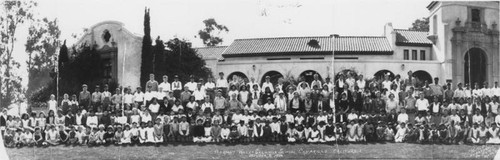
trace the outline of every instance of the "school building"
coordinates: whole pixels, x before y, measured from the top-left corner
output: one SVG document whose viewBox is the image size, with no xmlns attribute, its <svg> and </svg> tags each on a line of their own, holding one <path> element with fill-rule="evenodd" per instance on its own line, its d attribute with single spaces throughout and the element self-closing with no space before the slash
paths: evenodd
<svg viewBox="0 0 500 160">
<path fill-rule="evenodd" d="M 499 34 L 497 24 L 499 20 L 499 2 L 491 1 L 484 2 L 474 1 L 467 2 L 438 1 L 430 3 L 427 7 L 429 11 L 430 31 L 426 32 L 403 29 L 395 29 L 390 22 L 381 27 L 381 36 L 364 36 L 330 35 L 311 37 L 288 37 L 237 39 L 228 46 L 194 48 L 204 58 L 216 77 L 218 72 L 224 72 L 228 79 L 234 75 L 249 78 L 253 78 L 258 82 L 262 82 L 265 76 L 271 76 L 273 80 L 282 77 L 296 77 L 303 76 L 307 79 L 311 79 L 313 74 L 317 73 L 323 79 L 344 70 L 352 70 L 369 78 L 388 73 L 392 75 L 400 74 L 403 78 L 407 78 L 407 72 L 411 70 L 419 79 L 431 81 L 433 77 L 439 77 L 441 82 L 450 81 L 454 84 L 461 82 L 487 82 L 491 84 L 500 78 Z M 104 54 L 103 58 L 108 68 L 104 73 L 109 80 L 116 79 L 120 85 L 134 87 L 139 85 L 141 56 L 142 36 L 129 32 L 122 23 L 114 21 L 105 21 L 92 26 L 76 44 L 93 43 Z"/>
</svg>

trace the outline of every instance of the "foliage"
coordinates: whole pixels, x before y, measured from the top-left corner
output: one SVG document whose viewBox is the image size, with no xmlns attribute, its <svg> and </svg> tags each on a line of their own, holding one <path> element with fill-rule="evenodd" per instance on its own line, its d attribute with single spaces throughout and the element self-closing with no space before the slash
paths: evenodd
<svg viewBox="0 0 500 160">
<path fill-rule="evenodd" d="M 57 59 L 56 50 L 60 46 L 60 42 L 59 38 L 61 33 L 57 23 L 57 18 L 51 21 L 46 18 L 38 19 L 30 25 L 28 30 L 28 34 L 27 40 L 25 45 L 28 56 L 28 60 L 26 61 L 29 81 L 28 80 L 28 85 L 27 94 L 29 94 L 34 90 L 38 88 L 43 84 L 47 83 L 51 78 L 49 77 L 49 73 L 56 65 L 54 60 Z"/>
<path fill-rule="evenodd" d="M 223 40 L 220 36 L 219 38 L 219 36 L 221 32 L 227 32 L 230 30 L 225 25 L 219 24 L 216 22 L 214 18 L 210 18 L 203 21 L 203 22 L 205 26 L 206 27 L 201 30 L 199 30 L 198 34 L 200 38 L 206 46 L 216 46 L 224 41 Z"/>
<path fill-rule="evenodd" d="M 164 51 L 165 59 L 165 66 L 161 68 L 166 70 L 163 72 L 170 77 L 173 77 L 174 75 L 178 75 L 181 81 L 188 81 L 191 74 L 197 78 L 207 78 L 212 74 L 210 69 L 206 67 L 206 63 L 196 52 L 191 46 L 191 45 L 184 40 L 180 40 L 176 38 L 174 38 L 165 43 L 168 50 Z"/>
<path fill-rule="evenodd" d="M 12 101 L 16 95 L 23 92 L 22 88 L 20 84 L 21 78 L 17 75 L 16 75 L 14 70 L 20 66 L 19 62 L 14 61 L 12 54 L 13 54 L 15 45 L 14 45 L 17 40 L 15 36 L 19 28 L 17 28 L 27 21 L 31 21 L 33 18 L 33 8 L 37 6 L 37 2 L 30 0 L 25 1 L 3 1 L 2 6 L 3 7 L 0 13 L 0 73 L 0 107 L 8 106 Z"/>
<path fill-rule="evenodd" d="M 153 64 L 152 43 L 150 32 L 151 32 L 150 24 L 150 20 L 149 9 L 145 8 L 144 23 L 144 35 L 142 43 L 141 66 L 140 85 L 144 87 L 146 83 L 149 79 L 149 74 L 154 72 L 153 71 L 154 66 Z"/>
<path fill-rule="evenodd" d="M 429 30 L 429 19 L 428 17 L 424 17 L 420 19 L 416 19 L 412 24 L 412 27 L 409 28 L 409 30 L 422 31 L 428 32 Z"/>
<path fill-rule="evenodd" d="M 74 48 L 73 50 L 75 57 L 71 58 L 66 62 L 61 62 L 59 73 L 60 73 L 59 88 L 59 95 L 62 95 L 66 93 L 70 95 L 74 94 L 78 94 L 81 89 L 82 84 L 88 84 L 89 91 L 93 91 L 95 85 L 99 85 L 103 86 L 107 83 L 103 78 L 104 67 L 101 59 L 100 54 L 94 47 L 88 45 L 84 45 L 78 48 Z M 56 90 L 55 79 L 45 86 L 47 86 L 35 91 L 30 97 L 30 101 L 34 103 L 39 102 L 46 102 L 49 98 L 50 94 L 55 94 Z M 108 84 L 110 91 L 113 91 L 118 85 L 114 80 Z M 64 54 L 64 49 L 60 49 L 62 50 L 60 54 Z M 66 47 L 65 43 L 61 48 L 65 48 Z"/>
</svg>

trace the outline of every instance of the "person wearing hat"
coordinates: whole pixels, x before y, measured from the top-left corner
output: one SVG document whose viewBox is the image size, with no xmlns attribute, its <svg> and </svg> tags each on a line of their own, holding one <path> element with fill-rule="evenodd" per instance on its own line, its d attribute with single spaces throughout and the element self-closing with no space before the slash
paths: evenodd
<svg viewBox="0 0 500 160">
<path fill-rule="evenodd" d="M 227 92 L 227 90 L 229 85 L 227 80 L 225 79 L 224 74 L 225 73 L 221 72 L 219 73 L 219 77 L 216 82 L 216 88 L 219 90 L 221 90 L 222 95 L 225 96 Z"/>
<path fill-rule="evenodd" d="M 146 88 L 150 86 L 151 87 L 151 91 L 156 92 L 158 91 L 158 83 L 155 79 L 155 76 L 152 72 L 149 76 L 149 81 L 147 81 L 145 87 L 146 85 Z"/>
<path fill-rule="evenodd" d="M 102 104 L 104 109 L 108 109 L 111 106 L 112 102 L 111 97 L 112 99 L 112 94 L 113 93 L 109 92 L 109 87 L 106 83 L 104 86 L 104 89 L 102 93 L 101 94 L 101 104 Z"/>
<path fill-rule="evenodd" d="M 174 97 L 179 98 L 180 98 L 180 95 L 183 89 L 183 85 L 182 84 L 179 80 L 179 76 L 177 75 L 174 76 L 174 81 L 172 83 L 172 90 L 174 94 Z"/>
<path fill-rule="evenodd" d="M 190 81 L 184 85 L 184 87 L 188 87 L 189 90 L 192 94 L 196 89 L 198 84 L 199 83 L 195 82 L 195 78 L 192 74 L 190 77 Z"/>
<path fill-rule="evenodd" d="M 90 105 L 91 100 L 90 97 L 91 97 L 90 92 L 89 92 L 86 84 L 83 84 L 82 86 L 82 90 L 79 94 L 79 98 L 78 101 L 81 106 L 83 106 L 84 109 L 88 110 L 88 108 Z"/>
<path fill-rule="evenodd" d="M 265 81 L 262 85 L 262 89 L 266 90 L 264 89 L 269 88 L 271 91 L 272 92 L 274 93 L 274 89 L 275 89 L 273 86 L 273 85 L 270 80 L 271 80 L 271 77 L 270 76 L 266 76 L 265 79 Z"/>
</svg>

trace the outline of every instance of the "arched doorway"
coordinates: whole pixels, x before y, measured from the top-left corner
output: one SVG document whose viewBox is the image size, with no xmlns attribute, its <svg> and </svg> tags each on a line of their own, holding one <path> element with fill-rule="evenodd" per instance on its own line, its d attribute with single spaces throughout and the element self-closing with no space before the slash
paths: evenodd
<svg viewBox="0 0 500 160">
<path fill-rule="evenodd" d="M 350 75 L 354 77 L 355 78 L 357 78 L 358 74 L 356 70 L 352 69 L 344 69 L 340 71 L 341 72 L 336 73 L 334 78 L 335 78 L 336 81 L 340 76 L 341 75 L 342 75 L 347 78 L 347 75 Z"/>
<path fill-rule="evenodd" d="M 265 82 L 266 81 L 266 77 L 269 76 L 270 76 L 270 82 L 273 84 L 277 84 L 278 80 L 279 79 L 285 77 L 282 74 L 276 71 L 270 71 L 266 73 L 265 73 L 262 78 L 261 80 L 261 84 Z"/>
<path fill-rule="evenodd" d="M 427 72 L 425 71 L 420 70 L 413 72 L 413 76 L 417 78 L 418 78 L 418 80 L 422 82 L 422 84 L 426 81 L 429 83 L 427 84 L 432 84 L 433 82 L 432 76 Z"/>
<path fill-rule="evenodd" d="M 384 79 L 385 75 L 388 74 L 389 74 L 389 77 L 391 80 L 394 79 L 395 76 L 394 73 L 388 70 L 380 70 L 378 71 L 374 74 L 374 78 L 380 79 Z"/>
<path fill-rule="evenodd" d="M 472 87 L 474 83 L 478 83 L 480 87 L 486 80 L 486 72 L 487 68 L 486 58 L 487 58 L 485 53 L 482 49 L 476 48 L 472 48 L 465 54 L 464 59 L 464 82 L 470 84 Z"/>
<path fill-rule="evenodd" d="M 232 72 L 231 75 L 230 73 L 226 79 L 229 81 L 232 81 L 235 76 L 241 81 L 245 79 L 246 78 L 248 77 L 243 73 L 241 72 Z"/>
<path fill-rule="evenodd" d="M 318 78 L 321 82 L 322 80 L 322 78 L 320 74 L 315 71 L 311 70 L 307 70 L 305 71 L 300 74 L 300 78 L 301 76 L 304 80 L 305 81 L 309 84 L 314 80 L 314 75 L 317 74 L 318 74 Z"/>
</svg>

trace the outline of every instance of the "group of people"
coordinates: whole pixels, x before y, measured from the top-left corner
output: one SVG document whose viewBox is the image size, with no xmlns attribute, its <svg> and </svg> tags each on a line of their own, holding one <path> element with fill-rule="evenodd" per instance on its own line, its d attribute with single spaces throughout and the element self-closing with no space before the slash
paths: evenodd
<svg viewBox="0 0 500 160">
<path fill-rule="evenodd" d="M 66 94 L 58 101 L 53 94 L 48 102 L 48 113 L 21 110 L 17 113 L 12 113 L 5 110 L 0 114 L 0 128 L 6 147 L 25 146 L 39 146 L 65 144 L 94 145 L 183 143 L 187 142 L 206 143 L 212 142 L 243 143 L 259 142 L 326 143 L 402 142 L 415 143 L 470 144 L 500 144 L 499 131 L 500 118 L 499 111 L 500 88 L 496 82 L 490 87 L 486 81 L 482 84 L 475 83 L 472 90 L 468 84 L 463 85 L 459 82 L 454 89 L 449 82 L 442 84 L 437 77 L 431 82 L 415 77 L 410 70 L 407 78 L 403 79 L 398 75 L 392 77 L 388 74 L 368 80 L 354 73 L 341 74 L 333 80 L 329 78 L 322 81 L 317 73 L 309 83 L 301 76 L 297 82 L 281 79 L 273 83 L 268 75 L 264 83 L 258 83 L 252 78 L 248 79 L 234 76 L 228 81 L 221 72 L 218 78 L 196 79 L 191 75 L 189 82 L 180 82 L 178 76 L 174 76 L 174 81 L 170 81 L 165 74 L 161 83 L 155 80 L 155 75 L 151 74 L 144 88 L 119 87 L 112 93 L 107 85 L 95 87 L 91 94 L 88 90 L 88 86 L 83 83 L 81 92 L 72 95 Z"/>
</svg>

